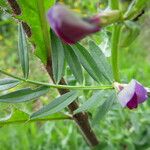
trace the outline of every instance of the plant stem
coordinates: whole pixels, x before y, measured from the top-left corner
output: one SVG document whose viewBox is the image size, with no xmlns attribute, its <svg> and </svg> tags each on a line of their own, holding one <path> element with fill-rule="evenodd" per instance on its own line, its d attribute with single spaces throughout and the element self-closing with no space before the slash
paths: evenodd
<svg viewBox="0 0 150 150">
<path fill-rule="evenodd" d="M 71 120 L 74 118 L 67 116 L 65 117 L 51 118 L 41 118 L 37 119 L 39 118 L 31 120 L 26 119 L 22 119 L 14 121 L 6 121 L 8 120 L 1 122 L 0 120 L 0 125 L 3 126 L 1 125 L 6 125 L 20 123 L 27 123 L 25 122 L 29 123 L 37 121 L 45 121 L 43 122 L 47 121 L 51 121 L 62 120 Z"/>
<path fill-rule="evenodd" d="M 113 89 L 113 86 L 112 85 L 96 86 L 81 86 L 83 85 L 76 86 L 62 85 L 52 84 L 36 81 L 34 81 L 32 80 L 19 77 L 16 76 L 9 73 L 5 71 L 0 69 L 0 72 L 10 77 L 17 79 L 21 81 L 26 82 L 37 85 L 47 86 L 51 88 L 65 89 L 78 90 L 104 90 Z"/>
<path fill-rule="evenodd" d="M 112 56 L 112 65 L 113 73 L 115 81 L 119 81 L 120 80 L 119 73 L 118 58 L 119 41 L 120 35 L 121 26 L 119 24 L 115 24 L 113 29 L 112 38 L 111 48 Z"/>
</svg>

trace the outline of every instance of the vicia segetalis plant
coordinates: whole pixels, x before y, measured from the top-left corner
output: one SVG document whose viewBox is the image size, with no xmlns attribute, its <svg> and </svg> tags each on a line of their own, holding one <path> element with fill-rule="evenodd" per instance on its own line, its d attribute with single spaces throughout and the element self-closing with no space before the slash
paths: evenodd
<svg viewBox="0 0 150 150">
<path fill-rule="evenodd" d="M 95 124 L 98 124 L 101 118 L 111 109 L 114 104 L 121 104 L 121 106 L 131 109 L 137 108 L 138 104 L 142 103 L 148 99 L 149 89 L 137 81 L 133 79 L 127 84 L 120 82 L 122 81 L 119 74 L 119 66 L 118 51 L 120 47 L 128 47 L 135 39 L 139 34 L 140 28 L 136 20 L 144 9 L 147 1 L 145 0 L 135 0 L 130 4 L 129 2 L 128 9 L 122 9 L 122 5 L 123 1 L 115 0 L 117 1 L 111 0 L 108 2 L 109 8 L 89 17 L 81 17 L 76 14 L 66 6 L 58 3 L 56 5 L 54 0 L 52 2 L 39 0 L 32 0 L 28 2 L 21 0 L 15 1 L 7 0 L 7 3 L 3 0 L 1 8 L 12 15 L 18 23 L 18 31 L 19 37 L 18 44 L 20 61 L 24 77 L 19 77 L 7 72 L 1 68 L 0 71 L 1 73 L 10 77 L 0 80 L 0 90 L 8 92 L 0 94 L 0 102 L 7 103 L 19 103 L 34 100 L 47 93 L 53 88 L 57 88 L 59 97 L 56 97 L 52 102 L 31 114 L 26 114 L 26 118 L 24 118 L 24 122 L 27 122 L 65 119 L 74 120 L 77 124 L 89 146 L 93 147 L 99 145 L 99 141 L 92 128 Z M 34 48 L 34 53 L 41 61 L 53 83 L 31 80 L 29 78 L 29 52 L 27 44 L 27 38 Z M 82 44 L 82 39 L 97 34 L 101 34 L 102 30 L 109 30 L 111 38 L 111 55 L 112 65 L 108 60 L 96 42 L 90 39 L 89 41 L 85 40 L 89 46 Z M 27 87 L 11 92 L 8 90 L 24 82 L 30 85 L 35 85 L 36 88 Z M 92 114 L 91 123 L 89 121 L 88 115 L 87 111 L 95 106 L 96 105 L 97 114 Z M 80 97 L 88 97 L 84 94 L 85 90 L 88 93 L 92 93 L 84 103 L 80 106 L 78 103 Z M 69 76 L 74 76 L 74 84 L 69 81 Z M 69 109 L 69 113 L 62 113 L 62 110 L 67 107 Z M 105 101 L 101 105 L 100 103 L 101 99 Z M 68 68 L 71 74 L 66 73 Z M 90 84 L 86 84 L 90 78 Z M 13 120 L 13 122 L 18 122 L 18 120 Z"/>
</svg>

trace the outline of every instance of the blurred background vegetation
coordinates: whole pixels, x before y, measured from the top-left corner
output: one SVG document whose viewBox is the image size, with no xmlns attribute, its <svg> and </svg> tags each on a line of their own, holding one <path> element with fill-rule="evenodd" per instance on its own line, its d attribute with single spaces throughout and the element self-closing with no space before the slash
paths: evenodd
<svg viewBox="0 0 150 150">
<path fill-rule="evenodd" d="M 84 150 L 89 149 L 73 122 L 69 121 L 59 121 L 53 122 L 43 122 L 19 124 L 10 125 L 0 128 L 0 150 L 74 150 Z M 150 150 L 150 102 L 148 101 L 134 110 L 123 109 L 118 105 L 113 108 L 99 124 L 94 130 L 101 141 L 101 148 L 105 150 Z M 120 62 L 120 69 L 121 77 L 123 82 L 129 82 L 133 77 L 145 85 L 150 87 L 150 41 L 150 13 L 149 9 L 150 7 L 148 4 L 146 13 L 139 18 L 138 22 L 141 26 L 141 32 L 137 39 L 133 42 L 131 46 L 127 48 L 121 48 L 119 52 Z M 17 25 L 13 19 L 6 13 L 0 12 L 0 67 L 10 73 L 22 76 L 20 63 L 19 63 L 17 43 L 18 38 Z M 65 3 L 75 11 L 86 16 L 93 14 L 106 8 L 107 4 L 107 0 L 60 0 L 60 2 Z M 35 80 L 44 81 L 48 81 L 49 79 L 39 60 L 33 55 L 33 51 L 30 45 L 30 78 Z M 26 112 L 30 113 L 40 108 L 44 104 L 46 104 L 54 98 L 58 94 L 54 89 L 47 95 L 34 102 L 19 104 L 14 106 L 22 109 Z M 106 54 L 110 55 L 110 48 L 104 38 L 105 31 L 102 31 L 90 37 L 95 40 L 98 44 L 107 45 L 105 49 Z M 0 119 L 10 114 L 11 105 L 0 104 Z M 69 70 L 66 68 L 66 76 L 68 76 L 69 82 L 74 82 L 74 78 L 69 74 Z M 85 93 L 85 100 L 91 93 Z M 89 37 L 82 41 L 84 45 Z M 0 74 L 2 79 L 4 76 Z"/>
</svg>

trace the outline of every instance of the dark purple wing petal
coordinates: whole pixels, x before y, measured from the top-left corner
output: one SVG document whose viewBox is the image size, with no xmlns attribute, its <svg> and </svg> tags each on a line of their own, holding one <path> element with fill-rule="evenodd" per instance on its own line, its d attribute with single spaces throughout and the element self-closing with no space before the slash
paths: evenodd
<svg viewBox="0 0 150 150">
<path fill-rule="evenodd" d="M 137 108 L 138 104 L 137 97 L 136 93 L 135 93 L 132 98 L 127 104 L 127 106 L 130 110 L 131 109 Z"/>
</svg>

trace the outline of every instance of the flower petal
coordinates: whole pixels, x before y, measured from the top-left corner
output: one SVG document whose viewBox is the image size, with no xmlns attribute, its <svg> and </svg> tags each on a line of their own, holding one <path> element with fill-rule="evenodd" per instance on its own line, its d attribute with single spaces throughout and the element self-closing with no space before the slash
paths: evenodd
<svg viewBox="0 0 150 150">
<path fill-rule="evenodd" d="M 138 103 L 143 103 L 148 97 L 148 95 L 146 89 L 142 86 L 143 85 L 138 82 L 136 81 L 135 80 L 136 84 L 136 89 L 135 87 L 137 97 Z"/>
<path fill-rule="evenodd" d="M 137 97 L 136 93 L 135 93 L 132 98 L 127 104 L 127 106 L 130 110 L 131 109 L 137 108 L 138 104 Z"/>
<path fill-rule="evenodd" d="M 51 8 L 48 12 L 48 19 L 50 23 L 51 27 L 53 30 L 61 39 L 67 43 L 72 44 L 76 43 L 78 41 L 88 35 L 92 33 L 96 32 L 100 30 L 100 28 L 97 23 L 99 21 L 95 21 L 95 18 L 94 21 L 87 21 L 77 16 L 66 7 L 62 5 L 58 4 L 57 4 Z"/>
<path fill-rule="evenodd" d="M 124 89 L 120 91 L 118 95 L 118 99 L 121 104 L 123 107 L 127 106 L 128 103 L 131 99 L 132 101 L 132 97 L 133 98 L 135 94 L 135 90 L 136 82 L 133 80 L 132 79 L 128 85 L 124 87 Z"/>
</svg>

